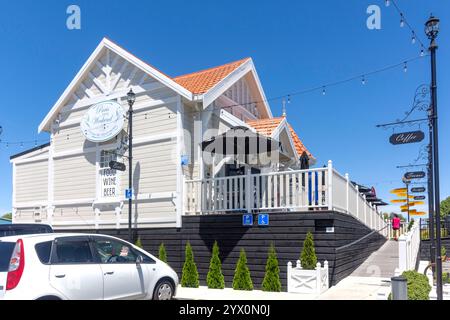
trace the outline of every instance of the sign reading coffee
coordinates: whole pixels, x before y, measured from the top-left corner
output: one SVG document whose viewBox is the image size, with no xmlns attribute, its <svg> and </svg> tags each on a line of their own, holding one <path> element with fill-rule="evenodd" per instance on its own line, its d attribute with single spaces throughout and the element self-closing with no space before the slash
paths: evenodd
<svg viewBox="0 0 450 320">
<path fill-rule="evenodd" d="M 415 131 L 413 132 L 409 132 L 394 134 L 390 137 L 390 143 L 394 145 L 405 144 L 412 143 L 416 143 L 422 141 L 425 137 L 423 132 L 421 131 Z"/>
<path fill-rule="evenodd" d="M 415 172 L 408 172 L 404 175 L 405 179 L 409 179 L 407 180 L 414 179 L 420 179 L 425 177 L 425 172 L 421 171 L 417 171 Z"/>
<path fill-rule="evenodd" d="M 124 110 L 120 104 L 114 101 L 106 101 L 93 105 L 84 116 L 81 122 L 81 129 L 84 136 L 91 142 L 104 142 L 110 140 L 120 133 L 124 125 L 124 121 L 125 115 Z"/>
<path fill-rule="evenodd" d="M 414 187 L 416 188 L 412 188 L 411 191 L 413 193 L 420 193 L 425 191 L 425 188 L 423 187 Z"/>
</svg>

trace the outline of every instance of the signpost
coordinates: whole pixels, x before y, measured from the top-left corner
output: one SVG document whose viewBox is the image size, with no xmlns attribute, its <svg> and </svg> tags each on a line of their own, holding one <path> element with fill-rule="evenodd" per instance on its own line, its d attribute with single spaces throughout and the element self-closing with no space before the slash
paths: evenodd
<svg viewBox="0 0 450 320">
<path fill-rule="evenodd" d="M 116 162 L 118 161 L 110 161 L 109 163 L 109 167 L 113 170 L 124 171 L 126 170 L 126 167 L 124 163 Z"/>
<path fill-rule="evenodd" d="M 269 224 L 269 214 L 259 214 L 258 217 L 258 225 L 261 226 L 268 226 Z"/>
<path fill-rule="evenodd" d="M 242 222 L 243 226 L 253 226 L 253 215 L 251 214 L 244 214 L 242 220 Z"/>
<path fill-rule="evenodd" d="M 421 171 L 417 171 L 413 172 L 409 172 L 405 173 L 404 177 L 409 180 L 414 179 L 420 179 L 425 177 L 425 172 Z"/>
<path fill-rule="evenodd" d="M 411 192 L 414 193 L 418 193 L 425 192 L 425 188 L 423 187 L 418 187 L 414 188 L 411 188 Z"/>
<path fill-rule="evenodd" d="M 409 132 L 394 134 L 389 139 L 390 143 L 394 145 L 405 144 L 421 142 L 424 138 L 425 137 L 423 132 L 421 131 L 412 131 L 414 132 Z"/>
</svg>

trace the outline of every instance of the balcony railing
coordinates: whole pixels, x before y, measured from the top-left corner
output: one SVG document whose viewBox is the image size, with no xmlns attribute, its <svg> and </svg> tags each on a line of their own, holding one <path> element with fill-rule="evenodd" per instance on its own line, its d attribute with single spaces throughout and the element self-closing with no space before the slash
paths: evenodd
<svg viewBox="0 0 450 320">
<path fill-rule="evenodd" d="M 387 224 L 382 217 L 350 181 L 348 175 L 343 176 L 333 169 L 331 160 L 326 168 L 256 174 L 215 178 L 210 179 L 186 180 L 184 191 L 184 213 L 188 215 L 236 212 L 298 211 L 321 210 L 333 210 L 347 213 L 354 216 L 372 229 L 379 230 L 383 235 L 388 236 Z"/>
</svg>

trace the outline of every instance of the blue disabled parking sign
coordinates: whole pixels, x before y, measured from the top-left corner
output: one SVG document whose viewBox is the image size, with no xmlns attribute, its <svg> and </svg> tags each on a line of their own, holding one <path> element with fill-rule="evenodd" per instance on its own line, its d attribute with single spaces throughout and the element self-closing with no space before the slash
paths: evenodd
<svg viewBox="0 0 450 320">
<path fill-rule="evenodd" d="M 253 215 L 251 214 L 244 214 L 243 217 L 243 221 L 242 219 L 243 226 L 252 226 L 253 224 Z"/>
<path fill-rule="evenodd" d="M 126 192 L 125 193 L 126 199 L 132 199 L 133 194 L 132 189 L 126 189 Z"/>
<path fill-rule="evenodd" d="M 269 214 L 259 214 L 258 217 L 258 225 L 261 226 L 268 226 L 269 224 Z"/>
</svg>

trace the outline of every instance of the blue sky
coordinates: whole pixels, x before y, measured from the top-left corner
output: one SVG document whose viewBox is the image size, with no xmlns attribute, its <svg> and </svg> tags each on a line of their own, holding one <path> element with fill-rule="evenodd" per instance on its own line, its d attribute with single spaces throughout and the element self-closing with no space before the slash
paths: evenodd
<svg viewBox="0 0 450 320">
<path fill-rule="evenodd" d="M 47 134 L 37 135 L 38 125 L 103 37 L 108 37 L 134 54 L 172 76 L 199 70 L 249 56 L 253 58 L 267 97 L 274 97 L 339 80 L 403 61 L 419 54 L 419 45 L 411 45 L 411 32 L 399 26 L 400 17 L 392 6 L 384 7 L 384 0 L 303 1 L 118 1 L 30 1 L 2 2 L 0 13 L 0 35 L 3 46 L 0 52 L 0 86 L 2 90 L 0 124 L 3 128 L 2 141 L 16 141 L 47 140 Z M 425 58 L 408 64 L 407 73 L 401 67 L 366 78 L 366 86 L 359 80 L 327 89 L 324 97 L 320 91 L 293 97 L 288 109 L 288 120 L 296 129 L 306 145 L 316 157 L 320 166 L 332 159 L 337 169 L 362 184 L 375 187 L 382 198 L 390 200 L 389 190 L 401 186 L 402 171 L 394 167 L 414 162 L 423 143 L 393 147 L 387 142 L 392 130 L 377 129 L 374 125 L 395 120 L 411 108 L 415 89 L 421 84 L 429 82 L 429 59 Z M 396 0 L 424 43 L 423 25 L 431 11 L 442 20 L 439 38 L 438 65 L 441 184 L 441 198 L 450 196 L 450 127 L 450 89 L 450 58 L 450 2 L 443 0 Z M 9 156 L 34 146 L 32 142 L 21 147 L 0 145 L 0 174 L 2 181 L 0 192 L 0 213 L 11 210 L 11 170 Z M 72 3 L 81 7 L 81 30 L 67 30 L 66 25 L 66 9 Z M 381 30 L 369 30 L 366 26 L 366 9 L 372 3 L 381 7 Z M 271 105 L 274 115 L 281 115 L 281 101 L 272 101 Z M 416 130 L 418 126 L 402 128 L 407 131 Z"/>
</svg>

